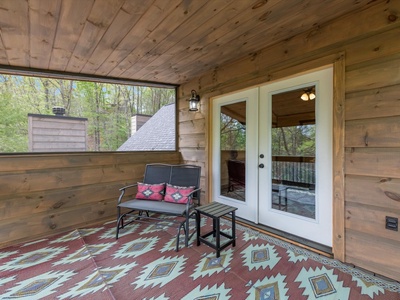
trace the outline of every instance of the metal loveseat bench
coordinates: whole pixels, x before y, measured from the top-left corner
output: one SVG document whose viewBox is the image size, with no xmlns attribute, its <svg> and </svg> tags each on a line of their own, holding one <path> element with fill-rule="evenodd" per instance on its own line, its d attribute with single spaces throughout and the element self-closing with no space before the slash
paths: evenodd
<svg viewBox="0 0 400 300">
<path fill-rule="evenodd" d="M 176 245 L 176 251 L 179 251 L 179 239 L 182 228 L 185 234 L 185 246 L 187 247 L 190 239 L 196 231 L 189 233 L 189 225 L 190 219 L 196 220 L 195 207 L 200 205 L 200 182 L 201 170 L 200 166 L 190 165 L 147 164 L 142 182 L 120 188 L 121 193 L 118 200 L 117 211 L 118 211 L 116 237 L 118 240 L 119 230 L 133 222 L 160 221 L 177 226 Z M 126 200 L 127 197 L 126 192 L 134 187 L 132 197 Z M 165 216 L 172 216 L 181 217 L 172 219 Z"/>
</svg>

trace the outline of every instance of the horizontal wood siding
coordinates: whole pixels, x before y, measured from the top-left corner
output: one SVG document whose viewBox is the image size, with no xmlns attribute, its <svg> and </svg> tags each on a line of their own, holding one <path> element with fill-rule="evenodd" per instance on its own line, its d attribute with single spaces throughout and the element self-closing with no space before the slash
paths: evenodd
<svg viewBox="0 0 400 300">
<path fill-rule="evenodd" d="M 119 194 L 119 188 L 125 185 L 137 182 L 142 180 L 146 163 L 180 163 L 180 154 L 176 152 L 139 152 L 135 153 L 81 153 L 37 155 L 0 155 L 0 247 L 84 226 L 106 220 L 116 219 L 116 205 Z"/>
<path fill-rule="evenodd" d="M 58 117 L 50 116 L 28 115 L 28 126 L 29 152 L 72 152 L 87 151 L 87 119 L 79 118 Z"/>
<path fill-rule="evenodd" d="M 180 87 L 179 92 L 179 109 L 180 150 L 184 159 L 205 165 L 208 179 L 212 180 L 209 152 L 211 147 L 209 137 L 212 120 L 210 112 L 212 97 L 240 90 L 299 73 L 333 63 L 342 56 L 344 62 L 345 78 L 334 78 L 343 82 L 342 90 L 335 90 L 335 96 L 343 92 L 344 102 L 338 102 L 335 112 L 344 110 L 344 120 L 337 120 L 342 127 L 335 128 L 334 137 L 339 138 L 336 133 L 344 130 L 344 141 L 336 144 L 342 148 L 333 150 L 344 158 L 334 162 L 337 168 L 343 167 L 335 176 L 335 186 L 342 190 L 334 189 L 334 245 L 335 255 L 344 261 L 385 276 L 400 280 L 399 258 L 400 248 L 400 232 L 385 229 L 385 216 L 400 218 L 400 65 L 400 1 L 388 1 L 379 3 L 366 10 L 362 10 L 325 24 L 320 24 L 313 30 L 299 34 L 285 41 L 250 54 L 244 58 L 218 67 Z M 189 114 L 187 99 L 192 89 L 196 90 L 201 97 L 201 107 L 199 112 Z M 192 129 L 195 133 L 195 141 L 192 136 L 187 140 Z M 361 25 L 359 20 L 369 20 Z"/>
<path fill-rule="evenodd" d="M 347 228 L 346 236 L 347 244 L 346 249 L 348 262 L 368 270 L 377 274 L 384 275 L 390 278 L 396 279 L 398 276 L 400 261 L 398 246 L 398 242 L 394 240 L 383 238 L 376 236 L 371 240 L 371 234 L 367 234 Z"/>
</svg>

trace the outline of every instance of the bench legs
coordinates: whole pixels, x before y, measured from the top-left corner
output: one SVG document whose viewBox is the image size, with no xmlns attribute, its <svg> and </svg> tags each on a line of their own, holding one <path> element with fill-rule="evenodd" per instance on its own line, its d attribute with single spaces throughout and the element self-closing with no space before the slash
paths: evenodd
<svg viewBox="0 0 400 300">
<path fill-rule="evenodd" d="M 197 215 L 194 211 L 193 213 L 187 216 L 186 215 L 186 220 L 180 224 L 177 235 L 176 240 L 176 250 L 178 253 L 179 249 L 179 244 L 181 228 L 183 229 L 185 236 L 185 247 L 188 247 L 189 245 L 189 241 L 194 234 L 196 233 L 196 228 L 190 235 L 190 221 L 192 218 L 196 220 L 197 220 L 196 217 Z"/>
<path fill-rule="evenodd" d="M 178 228 L 177 227 L 176 242 L 176 249 L 177 253 L 179 250 L 180 238 L 181 230 L 183 230 L 185 238 L 185 247 L 188 247 L 190 238 L 196 233 L 195 229 L 190 235 L 190 220 L 195 218 L 196 214 L 195 212 L 191 212 L 193 213 L 189 214 L 185 217 L 185 221 L 180 222 Z M 121 209 L 119 206 L 118 208 L 117 226 L 116 231 L 116 239 L 120 238 L 119 237 L 119 230 L 122 229 L 129 224 L 135 221 L 140 221 L 143 212 L 141 211 L 134 215 L 137 217 L 125 224 L 124 223 L 124 218 L 129 215 L 136 211 L 134 210 L 130 211 L 127 213 L 121 214 Z M 147 211 L 146 214 L 147 216 L 142 217 L 145 218 L 152 219 L 149 215 Z M 173 222 L 176 224 L 177 220 Z"/>
<path fill-rule="evenodd" d="M 119 229 L 122 228 L 120 229 L 124 228 L 124 223 L 123 219 L 124 215 L 121 215 L 121 211 L 120 207 L 117 207 L 117 214 L 118 212 L 117 217 L 118 215 L 117 220 L 116 237 L 116 239 L 118 239 L 119 233 Z M 121 223 L 121 227 L 120 225 Z"/>
<path fill-rule="evenodd" d="M 146 211 L 141 211 L 136 215 L 138 215 L 136 219 L 132 220 L 125 224 L 124 223 L 124 218 L 134 212 L 136 210 L 132 210 L 126 213 L 122 214 L 121 213 L 121 209 L 119 206 L 117 209 L 117 215 L 118 215 L 117 219 L 116 238 L 117 240 L 119 236 L 119 230 L 124 228 L 127 225 L 134 222 L 134 220 L 138 220 L 142 216 L 143 212 L 145 212 L 147 216 L 148 217 L 149 217 L 149 213 Z"/>
</svg>

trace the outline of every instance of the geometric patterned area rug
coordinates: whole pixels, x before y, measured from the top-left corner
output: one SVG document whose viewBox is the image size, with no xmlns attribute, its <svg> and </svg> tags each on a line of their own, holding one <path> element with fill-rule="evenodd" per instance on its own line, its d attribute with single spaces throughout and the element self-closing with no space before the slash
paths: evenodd
<svg viewBox="0 0 400 300">
<path fill-rule="evenodd" d="M 120 231 L 120 239 L 115 239 L 115 221 L 96 226 L 77 230 L 69 233 L 6 248 L 0 250 L 0 299 L 144 299 L 148 300 L 203 299 L 215 300 L 232 299 L 292 299 L 296 300 L 307 299 L 335 299 L 346 300 L 371 299 L 400 300 L 400 283 L 382 279 L 334 260 L 261 233 L 257 231 L 241 225 L 237 225 L 237 238 L 235 247 L 228 246 L 217 259 L 214 250 L 203 244 L 197 247 L 193 236 L 189 248 L 181 247 L 180 252 L 175 252 L 175 229 L 159 223 L 150 224 L 140 223 L 132 224 Z M 212 225 L 208 219 L 202 218 L 202 234 Z M 230 232 L 230 222 L 222 221 L 222 229 Z"/>
</svg>

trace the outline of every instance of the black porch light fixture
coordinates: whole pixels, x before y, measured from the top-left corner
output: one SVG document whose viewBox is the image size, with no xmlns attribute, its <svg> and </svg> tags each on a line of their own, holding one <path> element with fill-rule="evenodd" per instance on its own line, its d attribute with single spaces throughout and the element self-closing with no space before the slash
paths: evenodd
<svg viewBox="0 0 400 300">
<path fill-rule="evenodd" d="M 306 88 L 300 98 L 304 101 L 313 100 L 316 98 L 315 91 L 315 89 L 313 88 L 307 88 L 307 90 Z"/>
<path fill-rule="evenodd" d="M 199 110 L 200 98 L 200 97 L 195 90 L 192 90 L 190 99 L 188 99 L 189 103 L 189 111 L 197 111 Z"/>
</svg>

